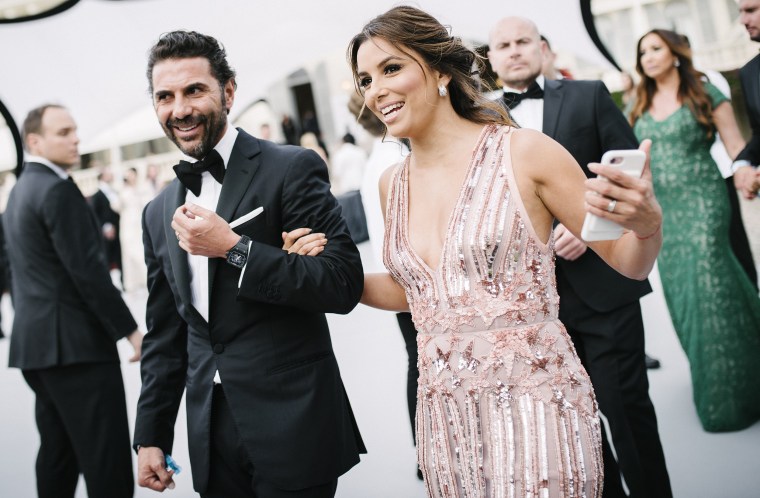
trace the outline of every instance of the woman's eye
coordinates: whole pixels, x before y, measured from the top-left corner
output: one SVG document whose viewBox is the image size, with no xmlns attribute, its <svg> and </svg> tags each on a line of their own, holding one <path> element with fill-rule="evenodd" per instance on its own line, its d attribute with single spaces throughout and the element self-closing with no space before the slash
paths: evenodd
<svg viewBox="0 0 760 498">
<path fill-rule="evenodd" d="M 359 84 L 361 88 L 366 88 L 371 82 L 371 78 L 367 77 L 365 77 L 360 79 Z"/>
<path fill-rule="evenodd" d="M 394 73 L 400 70 L 401 68 L 401 66 L 400 65 L 392 64 L 393 65 L 388 65 L 385 69 L 385 73 L 387 74 Z"/>
</svg>

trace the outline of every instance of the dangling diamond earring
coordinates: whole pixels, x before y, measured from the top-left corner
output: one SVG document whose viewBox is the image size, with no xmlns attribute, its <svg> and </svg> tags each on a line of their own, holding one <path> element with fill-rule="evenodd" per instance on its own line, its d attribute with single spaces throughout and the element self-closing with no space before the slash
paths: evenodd
<svg viewBox="0 0 760 498">
<path fill-rule="evenodd" d="M 438 92 L 441 97 L 446 97 L 448 94 L 447 88 L 442 83 L 438 88 Z"/>
<path fill-rule="evenodd" d="M 674 64 L 673 62 L 674 67 L 679 68 L 681 64 L 680 65 L 680 61 L 679 59 L 675 59 Z"/>
</svg>

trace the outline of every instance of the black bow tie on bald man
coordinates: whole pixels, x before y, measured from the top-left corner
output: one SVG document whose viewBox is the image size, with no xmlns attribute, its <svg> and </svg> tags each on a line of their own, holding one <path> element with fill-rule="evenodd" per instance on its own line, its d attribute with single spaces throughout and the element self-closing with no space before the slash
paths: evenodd
<svg viewBox="0 0 760 498">
<path fill-rule="evenodd" d="M 524 93 L 504 92 L 504 102 L 510 110 L 517 106 L 523 99 L 543 99 L 544 94 L 543 90 L 535 80 Z"/>
<path fill-rule="evenodd" d="M 200 161 L 194 163 L 182 160 L 174 168 L 175 173 L 182 184 L 193 193 L 196 197 L 200 195 L 202 186 L 202 173 L 207 170 L 219 184 L 223 183 L 225 172 L 225 167 L 224 162 L 219 153 L 214 148 L 209 154 Z"/>
</svg>

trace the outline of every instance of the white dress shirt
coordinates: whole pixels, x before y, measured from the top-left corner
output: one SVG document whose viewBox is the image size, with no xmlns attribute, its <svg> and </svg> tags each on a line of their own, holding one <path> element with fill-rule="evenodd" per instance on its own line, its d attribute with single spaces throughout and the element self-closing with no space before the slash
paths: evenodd
<svg viewBox="0 0 760 498">
<path fill-rule="evenodd" d="M 26 154 L 24 161 L 38 163 L 44 165 L 49 168 L 60 177 L 65 180 L 69 179 L 70 175 L 63 169 L 60 166 L 56 165 L 46 158 L 30 154 Z"/>
<path fill-rule="evenodd" d="M 190 272 L 192 304 L 205 320 L 209 321 L 209 290 L 208 257 L 188 254 L 188 260 Z M 202 175 L 202 184 L 200 196 L 196 196 L 191 190 L 187 190 L 185 201 L 212 211 L 216 211 L 222 187 L 207 170 Z M 226 170 L 238 133 L 237 129 L 228 125 L 227 130 L 221 139 L 214 148 L 220 155 L 224 163 Z M 221 379 L 217 370 L 214 377 L 214 384 L 221 384 Z"/>
<path fill-rule="evenodd" d="M 539 131 L 543 131 L 543 121 L 544 99 L 524 99 L 512 109 L 509 112 L 514 121 L 522 128 L 527 128 Z M 543 91 L 545 84 L 544 75 L 540 75 L 536 78 L 536 82 Z M 504 92 L 524 93 L 524 92 L 505 86 Z"/>
<path fill-rule="evenodd" d="M 188 261 L 190 270 L 192 301 L 193 305 L 205 320 L 209 321 L 209 295 L 208 260 L 207 256 L 201 256 L 188 254 Z M 195 204 L 212 211 L 216 211 L 222 187 L 209 172 L 202 172 L 202 186 L 200 196 L 196 196 L 188 189 L 186 195 L 186 202 Z M 224 163 L 226 170 L 238 132 L 234 127 L 228 125 L 227 130 L 221 140 L 214 147 L 220 155 Z"/>
</svg>

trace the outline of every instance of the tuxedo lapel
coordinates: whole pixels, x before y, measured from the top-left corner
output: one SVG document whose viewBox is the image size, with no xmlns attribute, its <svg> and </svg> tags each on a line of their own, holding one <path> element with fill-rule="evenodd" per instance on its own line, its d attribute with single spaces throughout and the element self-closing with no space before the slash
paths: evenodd
<svg viewBox="0 0 760 498">
<path fill-rule="evenodd" d="M 259 154 L 260 150 L 257 140 L 238 128 L 239 133 L 232 151 L 226 170 L 223 184 L 216 210 L 217 214 L 227 222 L 231 221 L 241 201 L 248 190 L 252 180 L 259 168 L 260 164 Z M 210 297 L 216 271 L 221 258 L 209 258 L 209 295 Z"/>
<path fill-rule="evenodd" d="M 232 217 L 246 192 L 260 164 L 258 157 L 260 150 L 256 139 L 240 130 L 232 151 L 226 171 L 225 178 L 216 210 L 217 214 L 226 221 L 231 221 Z"/>
<path fill-rule="evenodd" d="M 190 271 L 187 253 L 180 247 L 176 240 L 176 235 L 171 226 L 173 216 L 177 208 L 185 202 L 186 190 L 179 181 L 174 181 L 168 186 L 164 202 L 164 227 L 167 246 L 176 285 L 181 300 L 191 316 L 201 323 L 207 323 L 192 304 L 192 295 L 190 285 Z"/>
<path fill-rule="evenodd" d="M 563 103 L 564 92 L 562 90 L 562 82 L 546 79 L 544 88 L 543 133 L 553 138 L 556 134 L 561 107 Z"/>
<path fill-rule="evenodd" d="M 752 101 L 752 105 L 757 109 L 760 109 L 760 56 L 756 56 L 751 62 L 752 66 L 749 72 L 749 84 L 750 82 L 749 94 Z"/>
</svg>

